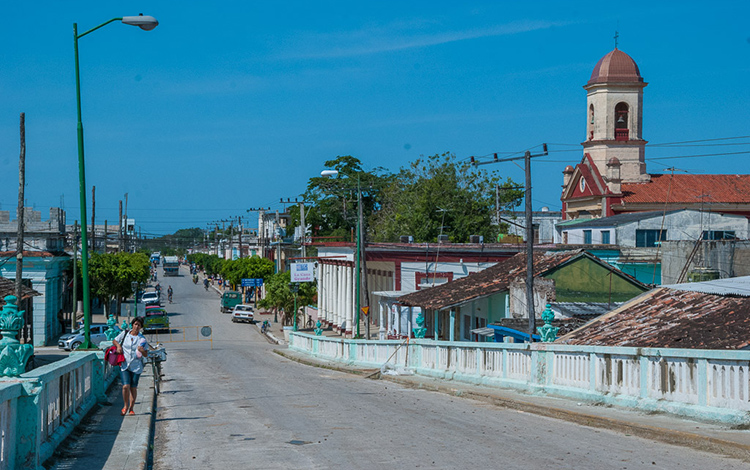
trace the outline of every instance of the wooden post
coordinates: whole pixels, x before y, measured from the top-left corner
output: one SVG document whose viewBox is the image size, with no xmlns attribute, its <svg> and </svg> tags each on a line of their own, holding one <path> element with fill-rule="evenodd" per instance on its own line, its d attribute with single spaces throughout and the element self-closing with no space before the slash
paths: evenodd
<svg viewBox="0 0 750 470">
<path fill-rule="evenodd" d="M 527 308 L 529 319 L 529 343 L 533 343 L 533 335 L 535 331 L 535 316 L 533 290 L 534 269 L 533 266 L 533 236 L 532 213 L 531 186 L 531 153 L 527 150 L 524 157 L 525 165 L 525 209 L 526 239 L 526 286 Z"/>
<path fill-rule="evenodd" d="M 19 187 L 17 217 L 16 263 L 15 294 L 17 298 L 17 306 L 22 306 L 22 285 L 24 234 L 24 224 L 25 220 L 24 213 L 25 166 L 25 113 L 20 113 L 20 144 L 19 167 Z M 31 309 L 26 308 L 23 335 L 24 342 L 28 343 L 29 336 L 33 337 L 32 322 L 32 314 Z"/>
</svg>

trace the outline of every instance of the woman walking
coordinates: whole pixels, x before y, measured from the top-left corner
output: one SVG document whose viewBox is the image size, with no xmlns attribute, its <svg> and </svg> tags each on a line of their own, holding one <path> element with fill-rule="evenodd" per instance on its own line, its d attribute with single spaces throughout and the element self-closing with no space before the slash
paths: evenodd
<svg viewBox="0 0 750 470">
<path fill-rule="evenodd" d="M 113 342 L 113 345 L 117 348 L 117 352 L 124 355 L 125 360 L 121 365 L 121 379 L 123 386 L 122 390 L 124 403 L 124 407 L 121 411 L 121 415 L 135 414 L 133 409 L 137 398 L 137 390 L 139 379 L 144 367 L 144 359 L 148 354 L 148 344 L 145 338 L 142 334 L 143 324 L 143 319 L 137 316 L 132 323 L 132 329 L 121 332 Z"/>
</svg>

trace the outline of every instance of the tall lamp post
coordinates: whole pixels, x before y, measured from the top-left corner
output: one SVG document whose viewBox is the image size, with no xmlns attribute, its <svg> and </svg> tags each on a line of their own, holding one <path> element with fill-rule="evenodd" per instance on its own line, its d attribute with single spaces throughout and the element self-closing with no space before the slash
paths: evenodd
<svg viewBox="0 0 750 470">
<path fill-rule="evenodd" d="M 74 39 L 75 71 L 77 108 L 77 133 L 79 176 L 79 185 L 81 224 L 81 237 L 82 247 L 81 251 L 82 271 L 82 280 L 84 319 L 84 340 L 79 349 L 89 349 L 93 347 L 90 337 L 90 329 L 91 319 L 88 262 L 88 242 L 86 206 L 86 195 L 85 174 L 83 129 L 81 115 L 81 101 L 78 44 L 79 39 L 96 30 L 108 24 L 119 20 L 124 24 L 137 26 L 146 31 L 150 31 L 158 25 L 158 21 L 151 16 L 139 15 L 113 18 L 78 35 L 77 23 L 73 23 Z"/>
</svg>

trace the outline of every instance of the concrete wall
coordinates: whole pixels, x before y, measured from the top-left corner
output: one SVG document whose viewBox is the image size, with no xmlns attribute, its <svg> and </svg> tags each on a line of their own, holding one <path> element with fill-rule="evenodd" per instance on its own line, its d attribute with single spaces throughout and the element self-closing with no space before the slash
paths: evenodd
<svg viewBox="0 0 750 470">
<path fill-rule="evenodd" d="M 721 278 L 733 277 L 750 275 L 750 241 L 744 240 L 722 240 L 718 241 L 701 241 L 689 265 L 688 270 L 698 267 L 712 268 L 718 270 Z M 662 284 L 676 284 L 680 275 L 696 245 L 695 241 L 670 241 L 662 244 L 662 264 L 661 268 Z"/>
</svg>

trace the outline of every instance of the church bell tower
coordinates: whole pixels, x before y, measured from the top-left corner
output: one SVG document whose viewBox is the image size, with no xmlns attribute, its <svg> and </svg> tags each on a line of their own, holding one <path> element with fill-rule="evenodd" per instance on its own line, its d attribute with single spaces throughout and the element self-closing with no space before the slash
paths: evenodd
<svg viewBox="0 0 750 470">
<path fill-rule="evenodd" d="M 646 171 L 645 158 L 645 146 L 647 142 L 642 138 L 643 90 L 647 84 L 641 76 L 637 65 L 633 59 L 625 53 L 616 48 L 597 62 L 588 83 L 583 87 L 587 92 L 587 116 L 586 139 L 583 143 L 584 154 L 589 154 L 611 192 L 620 193 L 620 183 L 650 182 L 650 177 Z"/>
</svg>

